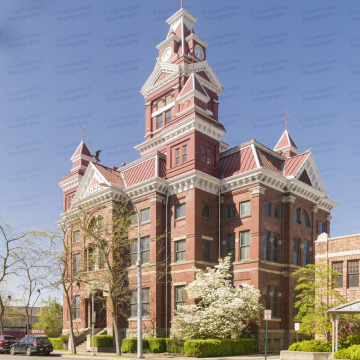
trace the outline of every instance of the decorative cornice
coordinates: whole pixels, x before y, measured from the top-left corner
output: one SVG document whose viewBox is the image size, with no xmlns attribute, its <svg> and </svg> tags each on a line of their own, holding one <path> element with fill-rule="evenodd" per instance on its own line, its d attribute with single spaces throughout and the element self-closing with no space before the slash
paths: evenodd
<svg viewBox="0 0 360 360">
<path fill-rule="evenodd" d="M 200 44 L 204 47 L 206 48 L 210 45 L 196 35 L 195 33 L 192 33 L 186 37 L 185 40 L 188 42 L 192 40 L 194 40 Z"/>
<path fill-rule="evenodd" d="M 152 150 L 160 146 L 165 144 L 170 141 L 190 131 L 197 130 L 215 139 L 215 140 L 219 140 L 225 135 L 226 131 L 218 126 L 202 119 L 198 115 L 194 115 L 166 129 L 154 137 L 134 147 L 138 151 L 142 154 L 147 153 Z"/>
<path fill-rule="evenodd" d="M 289 195 L 291 196 L 282 196 L 281 198 L 281 202 L 284 203 L 295 203 L 296 199 L 296 197 Z"/>
<path fill-rule="evenodd" d="M 63 190 L 63 191 L 67 190 L 71 188 L 79 185 L 83 176 L 78 174 L 70 177 L 70 178 L 63 181 L 59 183 L 59 185 Z"/>
<path fill-rule="evenodd" d="M 174 34 L 172 35 L 168 38 L 166 39 L 156 46 L 157 49 L 159 50 L 168 44 L 173 41 L 175 41 L 179 43 L 181 42 L 181 39 L 177 36 Z"/>
<path fill-rule="evenodd" d="M 326 215 L 326 219 L 327 221 L 331 221 L 332 217 L 331 215 Z"/>
<path fill-rule="evenodd" d="M 249 190 L 251 194 L 251 195 L 260 194 L 264 195 L 266 191 L 266 188 L 259 186 L 255 186 L 257 187 L 250 188 Z"/>
<path fill-rule="evenodd" d="M 175 106 L 175 101 L 174 101 L 169 104 L 158 110 L 152 113 L 151 116 L 152 118 L 158 115 L 163 113 L 164 112 L 165 112 Z"/>
<path fill-rule="evenodd" d="M 318 206 L 314 205 L 312 207 L 312 211 L 315 213 L 317 213 L 319 208 Z"/>
<path fill-rule="evenodd" d="M 157 195 L 153 195 L 149 197 L 150 203 L 155 202 L 157 202 L 164 203 L 166 199 L 162 196 L 160 196 L 156 194 Z"/>
</svg>

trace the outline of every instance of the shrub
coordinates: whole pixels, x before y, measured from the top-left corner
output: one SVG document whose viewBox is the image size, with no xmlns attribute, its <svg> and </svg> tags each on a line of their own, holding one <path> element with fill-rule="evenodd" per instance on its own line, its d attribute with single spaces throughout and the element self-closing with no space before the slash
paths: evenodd
<svg viewBox="0 0 360 360">
<path fill-rule="evenodd" d="M 184 347 L 185 353 L 187 356 L 206 357 L 221 356 L 242 355 L 254 353 L 256 352 L 257 346 L 256 340 L 252 339 L 209 339 L 207 340 L 186 340 Z"/>
<path fill-rule="evenodd" d="M 60 338 L 63 343 L 70 341 L 69 340 L 70 333 L 66 333 L 68 334 L 60 335 Z"/>
<path fill-rule="evenodd" d="M 163 353 L 167 351 L 167 347 L 166 340 L 165 338 L 150 338 L 148 339 L 149 343 L 149 348 L 151 353 Z"/>
<path fill-rule="evenodd" d="M 167 352 L 172 353 L 184 353 L 184 346 L 182 345 L 177 344 L 179 343 L 183 343 L 186 341 L 184 340 L 173 338 L 166 338 L 166 346 Z"/>
<path fill-rule="evenodd" d="M 306 340 L 301 342 L 297 343 L 291 345 L 288 350 L 291 351 L 295 351 L 314 352 L 331 352 L 332 350 L 332 343 L 318 340 Z"/>
<path fill-rule="evenodd" d="M 62 338 L 49 338 L 49 340 L 50 340 L 52 344 L 54 349 L 63 349 L 63 343 L 61 339 Z"/>
<path fill-rule="evenodd" d="M 347 349 L 348 351 L 349 349 L 351 359 L 355 360 L 359 360 L 360 358 L 360 345 L 354 345 Z"/>
<path fill-rule="evenodd" d="M 113 345 L 113 336 L 109 335 L 95 335 L 94 346 L 97 347 L 112 347 Z M 92 346 L 92 337 L 90 337 L 90 346 Z"/>
<path fill-rule="evenodd" d="M 127 353 L 136 353 L 137 351 L 137 338 L 126 338 L 128 339 L 123 339 L 122 344 L 122 352 Z M 149 339 L 145 339 L 147 338 L 143 339 L 143 351 L 146 351 L 150 349 L 149 346 Z"/>
<path fill-rule="evenodd" d="M 334 359 L 351 359 L 351 352 L 350 348 L 346 348 L 338 351 L 334 353 Z"/>
</svg>

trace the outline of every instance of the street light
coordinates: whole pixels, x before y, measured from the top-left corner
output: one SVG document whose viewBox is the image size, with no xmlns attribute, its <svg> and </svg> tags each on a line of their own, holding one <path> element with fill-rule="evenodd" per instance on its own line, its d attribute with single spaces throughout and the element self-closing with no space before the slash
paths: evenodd
<svg viewBox="0 0 360 360">
<path fill-rule="evenodd" d="M 33 307 L 37 301 L 41 293 L 39 288 L 38 290 L 37 288 L 37 292 L 39 293 L 34 303 L 33 302 L 33 306 L 31 308 L 31 312 L 30 325 L 28 331 L 29 329 L 29 336 L 30 334 L 30 333 L 32 326 L 32 313 Z M 10 298 L 11 300 L 11 297 Z"/>
<path fill-rule="evenodd" d="M 138 233 L 137 250 L 138 260 L 136 264 L 138 268 L 138 276 L 137 299 L 137 340 L 137 358 L 143 358 L 142 330 L 142 291 L 141 268 L 141 251 L 140 228 L 140 218 L 138 210 L 135 204 L 131 198 L 126 194 L 123 189 L 113 184 L 109 185 L 105 183 L 101 183 L 98 185 L 105 187 L 112 188 L 119 191 L 127 197 L 132 204 L 135 209 L 137 215 L 138 223 Z"/>
</svg>

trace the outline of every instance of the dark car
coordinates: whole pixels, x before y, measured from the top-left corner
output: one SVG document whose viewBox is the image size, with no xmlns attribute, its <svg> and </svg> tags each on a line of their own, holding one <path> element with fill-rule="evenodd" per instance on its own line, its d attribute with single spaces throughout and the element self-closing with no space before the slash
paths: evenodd
<svg viewBox="0 0 360 360">
<path fill-rule="evenodd" d="M 2 335 L 4 336 L 0 336 L 0 352 L 2 353 L 11 351 L 10 350 L 10 345 L 17 342 L 18 341 L 16 337 L 8 335 Z"/>
<path fill-rule="evenodd" d="M 53 346 L 49 339 L 45 336 L 27 336 L 21 339 L 17 342 L 11 345 L 10 346 L 10 355 L 14 355 L 17 353 L 26 353 L 27 356 L 31 356 L 33 354 L 40 354 L 49 355 L 53 350 Z"/>
</svg>

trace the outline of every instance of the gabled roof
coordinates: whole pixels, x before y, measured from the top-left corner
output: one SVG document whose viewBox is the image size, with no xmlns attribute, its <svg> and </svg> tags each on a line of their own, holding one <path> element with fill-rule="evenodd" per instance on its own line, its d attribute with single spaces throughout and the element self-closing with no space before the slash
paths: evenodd
<svg viewBox="0 0 360 360">
<path fill-rule="evenodd" d="M 72 160 L 76 157 L 80 155 L 84 155 L 86 156 L 93 157 L 93 156 L 90 151 L 86 144 L 85 144 L 84 140 L 82 140 L 78 147 L 72 156 L 71 159 Z"/>
<path fill-rule="evenodd" d="M 326 312 L 330 313 L 340 313 L 344 314 L 345 313 L 356 314 L 360 313 L 360 300 L 356 300 L 345 304 L 340 305 L 331 309 Z"/>
<path fill-rule="evenodd" d="M 294 151 L 296 154 L 299 150 L 299 149 L 287 130 L 285 130 L 280 139 L 276 145 L 274 149 L 274 151 L 284 150 L 288 148 L 290 151 L 291 149 L 291 147 L 298 151 Z"/>
<path fill-rule="evenodd" d="M 301 166 L 309 155 L 309 153 L 305 153 L 303 154 L 297 155 L 295 156 L 285 160 L 285 176 L 295 175 Z"/>
<path fill-rule="evenodd" d="M 121 176 L 116 167 L 110 168 L 103 165 L 97 164 L 93 164 L 97 170 L 101 173 L 108 182 L 117 185 L 124 188 L 124 184 Z"/>
<path fill-rule="evenodd" d="M 121 172 L 124 178 L 126 185 L 126 187 L 129 187 L 141 182 L 147 180 L 156 176 L 155 171 L 155 157 L 152 158 L 144 162 L 142 162 L 126 170 L 122 171 Z"/>
<path fill-rule="evenodd" d="M 177 99 L 178 102 L 181 103 L 189 98 L 194 96 L 198 98 L 204 102 L 209 102 L 210 98 L 206 91 L 200 82 L 195 73 L 192 73 L 180 93 Z"/>
</svg>

